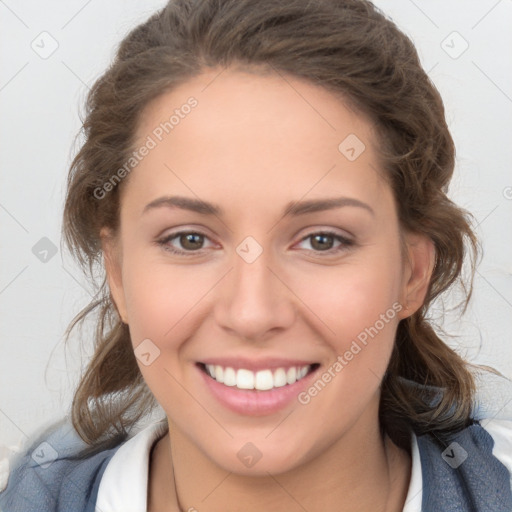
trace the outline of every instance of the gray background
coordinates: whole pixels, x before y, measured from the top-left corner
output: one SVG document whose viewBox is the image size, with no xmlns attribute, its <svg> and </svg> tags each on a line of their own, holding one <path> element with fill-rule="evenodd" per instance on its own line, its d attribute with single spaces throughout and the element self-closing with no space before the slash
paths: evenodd
<svg viewBox="0 0 512 512">
<path fill-rule="evenodd" d="M 129 30 L 166 2 L 162 1 L 28 1 L 0 0 L 0 153 L 1 157 L 0 210 L 0 344 L 0 460 L 7 447 L 18 446 L 43 425 L 63 416 L 69 410 L 73 389 L 91 348 L 90 341 L 81 348 L 76 335 L 66 349 L 62 336 L 71 318 L 91 299 L 92 289 L 68 255 L 60 252 L 60 231 L 67 170 L 76 148 L 73 140 L 80 127 L 79 111 L 89 87 L 108 65 L 119 42 Z M 448 311 L 443 322 L 448 342 L 473 362 L 488 364 L 512 378 L 512 353 L 510 339 L 512 324 L 512 141 L 512 30 L 512 0 L 399 0 L 380 0 L 375 2 L 415 41 L 424 66 L 444 98 L 448 121 L 457 146 L 457 167 L 449 196 L 473 213 L 478 223 L 477 232 L 484 246 L 484 256 L 475 278 L 475 297 L 463 319 Z M 444 300 L 447 308 L 459 295 L 455 292 Z M 432 315 L 439 317 L 443 311 L 439 302 Z"/>
</svg>

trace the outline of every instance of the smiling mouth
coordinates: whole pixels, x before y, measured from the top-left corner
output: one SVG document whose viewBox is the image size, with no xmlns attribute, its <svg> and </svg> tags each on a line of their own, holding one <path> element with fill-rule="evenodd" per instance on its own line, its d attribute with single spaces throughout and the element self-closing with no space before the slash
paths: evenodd
<svg viewBox="0 0 512 512">
<path fill-rule="evenodd" d="M 320 365 L 317 363 L 300 366 L 283 367 L 272 369 L 264 369 L 255 372 L 244 368 L 236 369 L 232 367 L 225 367 L 217 365 L 198 363 L 199 368 L 215 381 L 228 387 L 237 388 L 241 390 L 247 390 L 266 391 L 291 385 L 315 371 Z"/>
</svg>

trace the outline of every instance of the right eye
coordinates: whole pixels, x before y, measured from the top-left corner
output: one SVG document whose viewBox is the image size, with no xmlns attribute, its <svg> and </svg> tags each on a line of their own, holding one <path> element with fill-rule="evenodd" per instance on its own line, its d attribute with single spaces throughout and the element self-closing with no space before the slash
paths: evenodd
<svg viewBox="0 0 512 512">
<path fill-rule="evenodd" d="M 178 231 L 180 232 L 171 233 L 160 239 L 157 242 L 163 249 L 175 254 L 187 256 L 194 254 L 201 253 L 203 248 L 204 241 L 209 238 L 205 234 L 194 231 Z M 175 240 L 182 248 L 178 248 L 172 244 Z"/>
</svg>

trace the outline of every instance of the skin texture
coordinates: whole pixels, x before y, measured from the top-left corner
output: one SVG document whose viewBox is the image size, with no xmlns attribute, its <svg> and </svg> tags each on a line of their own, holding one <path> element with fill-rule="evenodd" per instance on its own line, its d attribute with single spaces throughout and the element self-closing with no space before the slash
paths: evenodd
<svg viewBox="0 0 512 512">
<path fill-rule="evenodd" d="M 148 511 L 177 510 L 174 477 L 183 511 L 193 507 L 200 511 L 268 510 L 402 510 L 410 475 L 410 457 L 380 434 L 378 421 L 379 387 L 389 360 L 399 320 L 417 311 L 424 299 L 435 259 L 432 241 L 418 235 L 401 233 L 391 188 L 380 175 L 372 125 L 324 89 L 290 76 L 274 74 L 259 75 L 232 69 L 212 69 L 154 100 L 143 113 L 137 134 L 140 143 L 192 95 L 199 103 L 147 154 L 122 185 L 120 232 L 101 231 L 109 285 L 121 318 L 128 324 L 134 348 L 148 338 L 161 352 L 150 365 L 138 364 L 145 381 L 167 414 L 171 431 L 156 444 L 151 455 Z M 211 357 L 284 358 L 318 362 L 320 375 L 348 350 L 357 336 L 395 304 L 404 306 L 306 406 L 297 400 L 278 412 L 257 417 L 230 412 L 210 394 L 195 363 Z M 373 213 L 362 207 L 349 206 L 292 217 L 282 213 L 289 202 L 342 196 L 357 199 L 372 207 Z M 170 207 L 143 209 L 158 197 L 176 195 L 217 203 L 224 211 L 223 215 L 206 215 Z M 205 235 L 195 247 L 177 237 L 166 244 L 194 255 L 174 255 L 156 242 L 181 229 Z M 247 263 L 235 250 L 250 235 L 264 251 L 253 263 Z M 353 162 L 338 150 L 339 144 L 353 133 L 366 147 Z M 253 467 L 246 467 L 236 455 L 247 442 L 253 443 L 263 455 Z M 310 236 L 328 229 L 354 242 L 349 246 L 332 237 L 321 246 Z"/>
</svg>

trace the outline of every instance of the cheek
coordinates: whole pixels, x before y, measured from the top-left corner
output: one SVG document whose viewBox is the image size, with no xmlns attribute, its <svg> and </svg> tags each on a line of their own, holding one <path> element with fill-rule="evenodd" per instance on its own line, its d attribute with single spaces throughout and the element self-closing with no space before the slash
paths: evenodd
<svg viewBox="0 0 512 512">
<path fill-rule="evenodd" d="M 336 278 L 332 278 L 329 283 L 315 294 L 309 293 L 309 297 L 313 299 L 308 305 L 317 312 L 322 321 L 323 342 L 330 347 L 331 359 L 322 369 L 317 378 L 298 398 L 314 418 L 329 418 L 332 435 L 337 435 L 359 417 L 371 401 L 375 399 L 390 359 L 402 305 L 398 302 L 399 294 L 399 273 L 392 265 L 380 264 L 376 261 L 371 265 L 359 268 L 355 265 L 338 272 Z"/>
<path fill-rule="evenodd" d="M 338 341 L 339 348 L 343 349 L 346 342 L 357 337 L 361 333 L 375 324 L 384 314 L 387 320 L 394 319 L 401 308 L 398 302 L 400 297 L 401 281 L 400 269 L 397 263 L 398 254 L 391 257 L 375 254 L 375 257 L 355 258 L 345 264 L 327 270 L 323 269 L 304 277 L 296 287 L 298 297 L 307 297 L 307 306 L 321 320 L 325 327 L 323 331 L 327 337 Z M 379 321 L 378 326 L 382 327 Z"/>
<path fill-rule="evenodd" d="M 368 251 L 364 257 L 349 259 L 343 264 L 327 273 L 323 270 L 325 277 L 319 275 L 314 279 L 309 275 L 307 279 L 302 280 L 302 288 L 296 293 L 301 297 L 308 297 L 307 305 L 318 318 L 311 319 L 321 331 L 325 344 L 329 346 L 332 357 L 324 374 L 325 380 L 332 383 L 329 393 L 323 393 L 326 410 L 335 405 L 342 395 L 345 404 L 356 410 L 376 391 L 386 370 L 393 347 L 399 316 L 402 306 L 399 301 L 401 286 L 401 271 L 399 251 L 391 245 L 384 250 Z M 317 392 L 313 389 L 312 394 L 304 397 L 305 402 Z M 323 389 L 320 382 L 316 390 Z M 354 403 L 349 402 L 353 397 Z"/>
<path fill-rule="evenodd" d="M 148 338 L 158 340 L 174 338 L 170 333 L 182 326 L 180 322 L 191 313 L 203 297 L 218 279 L 206 269 L 193 265 L 186 266 L 168 265 L 161 262 L 153 262 L 148 258 L 134 254 L 123 263 L 126 272 L 123 276 L 125 299 L 132 332 L 132 340 L 135 346 L 142 339 Z"/>
<path fill-rule="evenodd" d="M 212 276 L 202 275 L 199 266 L 173 266 L 151 261 L 147 254 L 138 256 L 135 250 L 124 262 L 126 271 L 123 276 L 124 288 L 131 340 L 142 376 L 157 400 L 167 411 L 183 411 L 190 399 L 179 384 L 184 378 L 181 358 L 181 349 L 197 327 L 198 304 L 202 304 L 201 299 L 212 286 L 215 281 Z"/>
</svg>

